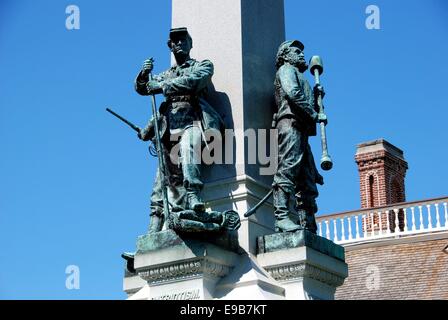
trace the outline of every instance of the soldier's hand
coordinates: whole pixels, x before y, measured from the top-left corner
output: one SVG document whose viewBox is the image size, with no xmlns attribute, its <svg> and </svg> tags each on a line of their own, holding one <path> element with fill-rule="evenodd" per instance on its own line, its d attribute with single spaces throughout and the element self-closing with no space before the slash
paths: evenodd
<svg viewBox="0 0 448 320">
<path fill-rule="evenodd" d="M 328 124 L 328 120 L 326 115 L 323 113 L 318 113 L 317 120 L 318 123 L 324 123 L 326 125 Z"/>
<path fill-rule="evenodd" d="M 325 95 L 325 92 L 323 86 L 319 84 L 317 84 L 314 86 L 313 93 L 314 91 L 314 96 L 316 97 L 320 94 L 323 99 Z"/>
<path fill-rule="evenodd" d="M 140 129 L 138 133 L 137 134 L 137 135 L 140 140 L 144 140 L 143 134 L 143 130 L 139 128 Z"/>
<path fill-rule="evenodd" d="M 159 82 L 151 80 L 150 82 L 149 80 L 146 86 L 147 86 L 148 93 L 152 95 L 155 94 L 159 94 L 163 92 L 163 90 Z"/>
<path fill-rule="evenodd" d="M 154 66 L 154 62 L 153 58 L 148 58 L 150 59 L 145 60 L 142 66 L 142 73 L 145 75 L 149 75 L 152 71 Z"/>
</svg>

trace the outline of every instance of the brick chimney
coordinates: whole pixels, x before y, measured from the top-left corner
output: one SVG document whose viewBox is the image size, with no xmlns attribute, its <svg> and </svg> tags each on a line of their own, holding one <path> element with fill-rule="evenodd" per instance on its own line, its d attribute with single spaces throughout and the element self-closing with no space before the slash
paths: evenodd
<svg viewBox="0 0 448 320">
<path fill-rule="evenodd" d="M 405 192 L 405 177 L 408 165 L 404 158 L 403 151 L 383 139 L 363 143 L 358 145 L 355 158 L 358 168 L 360 183 L 361 208 L 370 208 L 386 206 L 406 201 Z M 389 217 L 391 223 L 390 228 L 394 230 L 394 214 L 390 212 Z M 403 220 L 403 215 L 399 213 L 400 228 Z M 379 228 L 378 222 L 375 218 L 374 225 L 375 229 Z M 368 222 L 367 230 L 371 229 L 371 221 Z M 383 227 L 388 220 L 383 219 Z"/>
</svg>

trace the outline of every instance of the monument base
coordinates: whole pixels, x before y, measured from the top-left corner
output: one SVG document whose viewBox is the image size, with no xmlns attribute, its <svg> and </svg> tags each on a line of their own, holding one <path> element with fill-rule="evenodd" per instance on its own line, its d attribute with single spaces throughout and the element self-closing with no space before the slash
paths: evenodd
<svg viewBox="0 0 448 320">
<path fill-rule="evenodd" d="M 238 259 L 238 244 L 236 236 L 231 233 L 227 233 L 219 235 L 214 234 L 213 243 L 206 240 L 207 236 L 204 234 L 180 236 L 172 230 L 167 230 L 160 232 L 139 237 L 137 244 L 137 251 L 134 257 L 134 265 L 135 273 L 125 278 L 125 286 L 127 285 L 131 294 L 128 299 L 133 300 L 204 300 L 213 299 L 216 285 L 220 279 L 229 274 Z M 132 295 L 132 285 L 137 285 L 136 276 L 147 283 Z M 143 284 L 139 280 L 138 285 Z"/>
<path fill-rule="evenodd" d="M 326 239 L 313 234 L 307 231 L 303 230 L 293 233 L 281 233 L 260 237 L 258 239 L 258 252 L 257 259 L 259 264 L 277 281 L 285 288 L 285 296 L 287 300 L 333 300 L 336 288 L 342 285 L 345 279 L 348 275 L 348 267 L 345 261 L 345 257 L 344 248 Z"/>
<path fill-rule="evenodd" d="M 238 246 L 237 235 L 233 233 L 224 233 L 214 237 L 203 234 L 178 235 L 172 229 L 160 232 L 139 237 L 131 270 L 126 272 L 124 287 L 129 300 L 210 300 L 214 299 L 227 300 L 307 300 L 314 299 L 333 300 L 336 287 L 341 286 L 348 275 L 348 270 L 344 255 L 344 248 L 326 239 L 305 231 L 267 235 L 258 238 L 258 256 L 246 252 Z"/>
</svg>

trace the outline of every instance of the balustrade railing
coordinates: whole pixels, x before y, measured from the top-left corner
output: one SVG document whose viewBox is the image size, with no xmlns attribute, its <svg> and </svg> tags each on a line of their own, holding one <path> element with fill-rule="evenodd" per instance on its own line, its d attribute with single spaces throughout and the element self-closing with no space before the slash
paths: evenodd
<svg viewBox="0 0 448 320">
<path fill-rule="evenodd" d="M 331 240 L 338 244 L 344 244 L 369 241 L 385 238 L 390 238 L 406 236 L 417 234 L 444 231 L 448 231 L 448 197 L 433 199 L 421 201 L 401 203 L 391 206 L 366 209 L 316 217 L 318 225 L 318 234 Z"/>
</svg>

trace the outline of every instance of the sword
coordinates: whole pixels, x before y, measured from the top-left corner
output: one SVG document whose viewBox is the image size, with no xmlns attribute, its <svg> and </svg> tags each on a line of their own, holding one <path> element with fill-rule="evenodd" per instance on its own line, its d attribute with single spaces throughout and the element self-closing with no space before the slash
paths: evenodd
<svg viewBox="0 0 448 320">
<path fill-rule="evenodd" d="M 110 113 L 122 121 L 134 130 L 139 133 L 141 129 L 137 126 L 132 123 L 123 117 L 111 110 L 112 109 L 106 108 L 106 111 Z"/>
<path fill-rule="evenodd" d="M 248 218 L 249 217 L 256 213 L 259 208 L 273 195 L 273 189 L 271 189 L 267 195 L 256 205 L 251 209 L 244 214 L 244 217 Z"/>
</svg>

